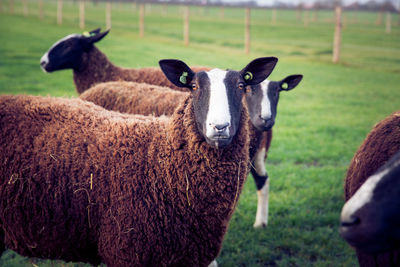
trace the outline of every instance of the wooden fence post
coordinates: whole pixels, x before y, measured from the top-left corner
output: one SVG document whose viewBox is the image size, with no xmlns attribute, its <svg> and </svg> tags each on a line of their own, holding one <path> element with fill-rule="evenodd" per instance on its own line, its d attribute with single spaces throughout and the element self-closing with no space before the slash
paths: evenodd
<svg viewBox="0 0 400 267">
<path fill-rule="evenodd" d="M 189 11 L 190 13 L 189 8 L 190 7 L 186 6 L 184 8 L 184 28 L 183 26 L 184 34 L 184 45 L 187 46 L 189 45 Z"/>
<path fill-rule="evenodd" d="M 29 12 L 28 9 L 28 5 L 27 1 L 29 0 L 23 0 L 23 12 L 25 17 L 28 16 Z"/>
<path fill-rule="evenodd" d="M 81 29 L 84 29 L 85 27 L 85 2 L 84 0 L 80 0 L 79 3 L 79 10 L 80 18 L 80 22 L 79 24 Z"/>
<path fill-rule="evenodd" d="M 145 28 L 144 21 L 145 11 L 145 7 L 143 3 L 141 3 L 139 9 L 140 9 L 139 12 L 139 37 L 142 38 L 144 37 L 144 26 Z"/>
<path fill-rule="evenodd" d="M 39 0 L 39 16 L 40 20 L 43 20 L 44 16 L 43 5 L 43 0 Z"/>
<path fill-rule="evenodd" d="M 57 11 L 57 24 L 61 25 L 62 23 L 63 15 L 62 11 L 63 13 L 63 0 L 58 0 Z"/>
<path fill-rule="evenodd" d="M 386 33 L 389 34 L 391 33 L 391 14 L 392 13 L 388 12 L 386 14 Z"/>
<path fill-rule="evenodd" d="M 342 7 L 340 6 L 336 6 L 335 10 L 336 16 L 336 21 L 334 37 L 333 48 L 333 56 L 332 60 L 335 64 L 339 62 L 340 58 L 341 38 L 341 30 L 342 26 L 341 22 L 342 12 Z"/>
<path fill-rule="evenodd" d="M 112 5 L 110 1 L 107 1 L 106 6 L 106 29 L 111 29 L 112 25 Z"/>
<path fill-rule="evenodd" d="M 272 25 L 276 25 L 276 19 L 277 11 L 275 7 L 272 11 L 272 16 L 271 21 Z"/>
<path fill-rule="evenodd" d="M 248 6 L 245 10 L 245 54 L 248 55 L 250 51 L 250 16 L 251 16 L 250 12 L 250 8 Z"/>
<path fill-rule="evenodd" d="M 14 14 L 14 0 L 9 0 L 9 10 L 10 14 Z"/>
<path fill-rule="evenodd" d="M 381 25 L 382 23 L 382 17 L 383 15 L 381 10 L 379 13 L 378 11 L 378 15 L 375 23 L 377 25 Z"/>
</svg>

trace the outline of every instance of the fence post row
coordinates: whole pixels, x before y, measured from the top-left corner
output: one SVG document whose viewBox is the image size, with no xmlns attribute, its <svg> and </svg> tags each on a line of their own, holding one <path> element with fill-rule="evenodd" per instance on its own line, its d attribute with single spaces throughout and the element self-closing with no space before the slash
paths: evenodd
<svg viewBox="0 0 400 267">
<path fill-rule="evenodd" d="M 106 4 L 106 29 L 111 29 L 112 25 L 112 6 L 111 2 L 108 1 Z"/>
<path fill-rule="evenodd" d="M 336 21 L 334 37 L 333 48 L 333 56 L 332 60 L 335 64 L 339 62 L 340 58 L 341 37 L 341 30 L 342 26 L 341 22 L 342 12 L 342 7 L 340 6 L 336 6 L 335 10 L 336 16 Z"/>
<path fill-rule="evenodd" d="M 245 54 L 248 55 L 250 51 L 250 8 L 247 7 L 245 10 Z"/>
<path fill-rule="evenodd" d="M 189 11 L 190 13 L 189 8 L 190 7 L 186 6 L 184 8 L 184 45 L 187 46 L 189 45 Z"/>
</svg>

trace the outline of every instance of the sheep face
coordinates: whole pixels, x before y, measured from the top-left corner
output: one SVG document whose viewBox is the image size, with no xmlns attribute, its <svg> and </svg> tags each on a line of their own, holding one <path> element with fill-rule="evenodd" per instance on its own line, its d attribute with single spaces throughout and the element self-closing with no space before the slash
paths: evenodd
<svg viewBox="0 0 400 267">
<path fill-rule="evenodd" d="M 51 72 L 64 69 L 70 69 L 79 70 L 82 64 L 83 56 L 84 53 L 89 51 L 93 46 L 94 43 L 102 39 L 109 32 L 100 33 L 100 29 L 95 29 L 97 30 L 92 31 L 86 36 L 78 34 L 72 34 L 65 37 L 55 43 L 42 57 L 40 61 L 41 68 L 46 72 Z"/>
<path fill-rule="evenodd" d="M 366 180 L 366 181 L 351 198 L 347 201 L 342 210 L 340 234 L 349 244 L 364 252 L 374 254 L 400 247 L 400 151 L 373 175 Z"/>
<path fill-rule="evenodd" d="M 291 75 L 280 81 L 273 81 L 265 80 L 261 83 L 257 85 L 253 86 L 248 86 L 246 92 L 246 99 L 249 111 L 250 118 L 252 123 L 258 130 L 263 131 L 267 131 L 271 129 L 274 125 L 277 112 L 277 106 L 279 98 L 280 91 L 288 91 L 294 88 L 299 84 L 302 79 L 303 75 Z"/>
<path fill-rule="evenodd" d="M 272 57 L 270 58 L 259 58 L 249 63 L 244 69 L 240 71 L 213 69 L 209 71 L 193 72 L 184 62 L 177 60 L 161 60 L 160 63 L 161 68 L 170 81 L 177 86 L 190 88 L 192 94 L 194 111 L 197 128 L 199 132 L 205 139 L 208 144 L 217 148 L 222 148 L 228 146 L 232 141 L 238 129 L 242 107 L 242 99 L 246 85 L 255 85 L 267 78 L 275 66 L 277 59 Z"/>
</svg>

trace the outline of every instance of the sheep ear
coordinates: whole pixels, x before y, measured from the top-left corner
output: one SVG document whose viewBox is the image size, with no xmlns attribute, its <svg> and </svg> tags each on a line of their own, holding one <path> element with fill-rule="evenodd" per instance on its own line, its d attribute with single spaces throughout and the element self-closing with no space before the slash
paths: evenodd
<svg viewBox="0 0 400 267">
<path fill-rule="evenodd" d="M 96 29 L 95 29 L 89 32 L 91 35 L 96 34 L 96 35 L 100 33 L 101 29 L 102 28 L 98 28 Z"/>
<path fill-rule="evenodd" d="M 263 58 L 258 58 L 252 61 L 242 70 L 240 72 L 247 85 L 256 85 L 262 82 L 263 81 L 270 75 L 274 68 L 278 60 L 276 57 L 261 57 Z"/>
<path fill-rule="evenodd" d="M 104 38 L 109 32 L 111 30 L 108 30 L 102 33 L 96 33 L 95 31 L 95 35 L 91 36 L 87 38 L 88 43 L 92 44 L 97 42 Z"/>
<path fill-rule="evenodd" d="M 173 59 L 164 59 L 166 60 L 161 60 L 160 59 L 159 64 L 164 74 L 165 74 L 169 81 L 170 81 L 175 85 L 179 87 L 184 87 L 191 88 L 190 85 L 192 80 L 194 76 L 194 72 L 183 62 L 179 60 Z"/>
<path fill-rule="evenodd" d="M 280 88 L 280 90 L 288 91 L 291 90 L 297 86 L 301 81 L 303 77 L 303 75 L 290 75 L 279 82 Z"/>
</svg>

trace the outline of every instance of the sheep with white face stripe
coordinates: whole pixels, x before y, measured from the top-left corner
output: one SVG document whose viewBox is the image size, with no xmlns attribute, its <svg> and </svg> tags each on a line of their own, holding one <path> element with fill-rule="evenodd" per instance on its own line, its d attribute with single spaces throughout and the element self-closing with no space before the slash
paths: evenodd
<svg viewBox="0 0 400 267">
<path fill-rule="evenodd" d="M 160 60 L 161 68 L 176 85 L 188 88 L 191 92 L 175 111 L 170 119 L 129 115 L 108 111 L 89 102 L 76 99 L 24 96 L 0 96 L 0 238 L 0 248 L 8 247 L 25 256 L 87 262 L 97 265 L 102 262 L 110 266 L 207 266 L 216 258 L 220 250 L 222 241 L 248 173 L 249 150 L 248 113 L 242 102 L 245 85 L 256 84 L 268 77 L 276 64 L 277 58 L 260 58 L 251 62 L 241 71 L 212 70 L 220 79 L 210 79 L 207 72 L 194 72 L 180 60 Z M 228 104 L 220 109 L 210 108 L 210 103 L 217 103 L 211 99 L 217 95 L 211 90 L 222 90 Z M 246 72 L 254 73 L 254 78 L 250 81 L 243 78 Z"/>
<path fill-rule="evenodd" d="M 280 92 L 284 91 L 288 91 L 296 87 L 302 79 L 302 75 L 291 75 L 280 81 L 273 81 L 265 80 L 259 85 L 248 87 L 245 95 L 251 121 L 249 125 L 250 129 L 250 149 L 251 171 L 257 187 L 258 202 L 256 220 L 253 227 L 265 227 L 268 222 L 268 203 L 269 181 L 265 166 L 265 161 L 272 138 L 272 127 L 274 124 L 277 112 L 277 106 Z M 122 112 L 127 113 L 161 116 L 162 115 L 171 115 L 173 111 L 186 97 L 188 93 L 175 91 L 168 88 L 130 82 L 111 82 L 99 84 L 83 93 L 80 98 L 92 102 L 105 108 Z M 226 91 L 221 90 L 219 93 L 216 86 L 211 88 L 209 95 L 215 95 L 215 108 L 211 109 L 209 114 L 214 114 L 220 109 L 226 109 L 227 102 L 220 100 L 225 98 Z M 220 123 L 212 123 L 209 118 L 205 125 L 199 127 L 199 129 L 211 124 L 219 124 L 223 126 L 225 122 L 229 124 L 229 118 L 213 118 Z M 219 70 L 213 70 L 207 73 L 210 81 L 217 80 L 218 75 L 224 74 Z M 266 117 L 265 110 L 269 111 Z M 210 127 L 209 131 L 214 128 Z M 198 84 L 194 84 L 195 88 Z"/>
<path fill-rule="evenodd" d="M 252 163 L 251 172 L 256 184 L 258 200 L 256 218 L 254 225 L 255 228 L 267 226 L 268 222 L 269 198 L 269 181 L 267 172 L 265 166 L 265 161 L 267 157 L 267 153 L 272 140 L 272 128 L 275 123 L 280 92 L 294 89 L 302 80 L 303 75 L 291 75 L 280 81 L 275 81 L 265 80 L 258 85 L 249 87 L 246 94 L 246 100 L 252 125 L 250 126 L 251 140 L 250 154 Z"/>
<path fill-rule="evenodd" d="M 341 235 L 355 248 L 359 263 L 361 267 L 400 266 L 400 234 L 399 227 L 400 223 L 399 208 L 400 202 L 398 198 L 400 194 L 399 188 L 400 174 L 399 160 L 400 142 L 400 111 L 396 111 L 375 125 L 355 154 L 348 169 L 345 181 L 345 195 L 346 203 L 343 208 L 341 216 Z"/>
</svg>

